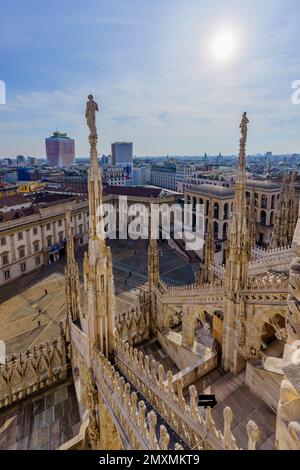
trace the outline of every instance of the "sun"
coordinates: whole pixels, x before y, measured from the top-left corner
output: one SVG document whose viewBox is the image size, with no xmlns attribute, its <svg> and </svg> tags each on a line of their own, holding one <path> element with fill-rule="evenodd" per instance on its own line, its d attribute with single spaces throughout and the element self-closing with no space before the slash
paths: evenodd
<svg viewBox="0 0 300 470">
<path fill-rule="evenodd" d="M 212 51 L 215 58 L 221 61 L 226 61 L 230 59 L 233 55 L 235 51 L 236 47 L 236 43 L 234 35 L 230 32 L 225 31 L 218 34 L 213 41 L 212 46 Z"/>
</svg>

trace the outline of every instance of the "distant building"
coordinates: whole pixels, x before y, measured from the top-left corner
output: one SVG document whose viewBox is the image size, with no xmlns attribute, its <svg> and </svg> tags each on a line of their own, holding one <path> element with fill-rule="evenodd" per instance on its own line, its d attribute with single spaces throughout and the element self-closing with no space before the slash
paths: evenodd
<svg viewBox="0 0 300 470">
<path fill-rule="evenodd" d="M 103 165 L 107 165 L 111 164 L 111 156 L 109 155 L 103 155 L 100 160 L 102 166 Z"/>
<path fill-rule="evenodd" d="M 181 184 L 187 176 L 191 175 L 195 170 L 194 165 L 182 164 L 179 165 L 174 163 L 167 162 L 162 165 L 153 165 L 151 172 L 151 184 L 167 189 L 174 191 L 182 190 L 183 185 Z"/>
<path fill-rule="evenodd" d="M 107 184 L 113 186 L 125 186 L 127 182 L 127 179 L 123 168 L 121 167 L 113 167 L 107 166 L 109 167 L 103 167 L 101 168 L 102 176 L 102 181 Z"/>
<path fill-rule="evenodd" d="M 18 181 L 30 181 L 31 179 L 31 175 L 32 171 L 30 171 L 30 169 L 26 167 L 19 167 L 16 169 L 18 176 Z"/>
<path fill-rule="evenodd" d="M 186 178 L 194 174 L 195 170 L 195 166 L 190 164 L 179 164 L 181 165 L 176 165 L 176 191 L 184 192 L 183 191 L 183 183 L 185 179 Z"/>
<path fill-rule="evenodd" d="M 5 177 L 5 181 L 11 183 L 13 183 L 17 182 L 18 178 L 18 174 L 16 170 L 13 170 L 6 172 Z"/>
<path fill-rule="evenodd" d="M 18 184 L 18 194 L 23 193 L 27 194 L 34 193 L 37 191 L 42 189 L 46 184 L 47 183 L 43 183 L 34 181 L 18 181 L 17 186 Z"/>
<path fill-rule="evenodd" d="M 89 226 L 89 208 L 87 194 L 87 184 L 83 195 L 78 188 L 72 191 L 71 187 L 58 188 L 64 184 L 52 184 L 48 185 L 44 191 L 28 196 L 20 194 L 0 199 L 0 287 L 10 282 L 49 263 L 55 262 L 65 251 L 66 228 L 65 224 L 66 208 L 72 206 L 72 228 L 74 240 L 74 248 L 76 249 L 87 243 Z M 173 195 L 161 196 L 162 191 L 156 188 L 146 188 L 114 186 L 104 186 L 103 203 L 118 204 L 118 196 L 127 196 L 128 205 L 142 203 L 147 205 L 165 203 L 171 205 L 177 200 Z"/>
<path fill-rule="evenodd" d="M 66 133 L 61 133 L 57 131 L 50 137 L 45 139 L 46 147 L 47 165 L 54 167 L 60 167 L 62 168 L 71 166 L 75 160 L 75 140 L 68 137 Z"/>
<path fill-rule="evenodd" d="M 0 184 L 0 199 L 3 199 L 1 198 L 6 197 L 14 195 L 17 193 L 17 188 L 16 184 L 12 184 L 5 182 L 1 181 Z"/>
<path fill-rule="evenodd" d="M 192 204 L 194 209 L 197 204 L 204 205 L 206 222 L 205 227 L 208 225 L 209 209 L 209 204 L 212 203 L 214 207 L 214 232 L 216 243 L 223 247 L 223 242 L 227 240 L 229 222 L 232 212 L 234 197 L 234 184 L 217 184 L 213 182 L 203 182 L 199 184 L 190 184 L 185 187 L 184 194 L 186 204 Z M 266 247 L 269 245 L 274 228 L 276 205 L 280 193 L 281 185 L 280 181 L 262 180 L 247 180 L 245 197 L 246 195 L 247 214 L 250 214 L 250 210 L 251 198 L 254 197 L 254 216 L 256 224 L 256 243 L 260 246 Z"/>
<path fill-rule="evenodd" d="M 28 199 L 23 195 L 18 194 L 7 196 L 6 196 L 0 199 L 0 214 L 18 210 L 22 209 L 26 209 L 32 206 L 32 201 Z"/>
<path fill-rule="evenodd" d="M 26 161 L 25 157 L 21 155 L 19 155 L 16 157 L 17 163 L 18 166 L 22 166 L 25 165 Z"/>
<path fill-rule="evenodd" d="M 11 166 L 12 164 L 12 160 L 9 158 L 4 158 L 3 161 L 3 165 L 6 166 Z"/>
<path fill-rule="evenodd" d="M 120 167 L 124 170 L 126 178 L 126 185 L 132 185 L 133 158 L 133 144 L 130 142 L 116 142 L 111 144 L 112 162 L 113 167 Z"/>
<path fill-rule="evenodd" d="M 30 166 L 35 166 L 36 164 L 36 159 L 37 158 L 33 157 L 28 156 L 27 159 L 29 167 Z"/>
<path fill-rule="evenodd" d="M 151 172 L 151 184 L 160 187 L 171 190 L 176 190 L 176 165 L 172 163 L 167 163 L 163 165 L 153 165 Z"/>
<path fill-rule="evenodd" d="M 149 184 L 151 181 L 151 167 L 149 166 L 143 166 L 141 167 L 133 168 L 133 184 L 136 185 L 142 185 Z"/>
</svg>

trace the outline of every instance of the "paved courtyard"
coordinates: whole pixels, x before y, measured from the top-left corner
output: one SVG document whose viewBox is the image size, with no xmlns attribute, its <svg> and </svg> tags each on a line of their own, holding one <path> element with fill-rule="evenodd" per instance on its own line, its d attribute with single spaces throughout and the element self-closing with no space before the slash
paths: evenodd
<svg viewBox="0 0 300 470">
<path fill-rule="evenodd" d="M 59 335 L 59 323 L 66 318 L 64 271 L 66 259 L 65 256 L 55 263 L 28 274 L 0 289 L 0 339 L 5 341 L 7 356 L 25 350 L 30 347 L 51 340 Z M 117 301 L 116 307 L 117 311 L 127 310 L 135 300 L 139 290 L 145 288 L 144 284 L 147 282 L 148 260 L 148 250 L 147 241 L 143 240 L 134 241 L 130 240 L 118 240 L 110 242 L 112 250 L 115 286 Z M 159 246 L 161 276 L 165 282 L 175 285 L 183 282 L 192 283 L 194 279 L 194 271 L 199 267 L 189 262 L 168 247 L 163 241 Z M 82 281 L 82 266 L 83 254 L 87 247 L 79 249 L 76 254 L 80 269 L 80 275 Z"/>
</svg>

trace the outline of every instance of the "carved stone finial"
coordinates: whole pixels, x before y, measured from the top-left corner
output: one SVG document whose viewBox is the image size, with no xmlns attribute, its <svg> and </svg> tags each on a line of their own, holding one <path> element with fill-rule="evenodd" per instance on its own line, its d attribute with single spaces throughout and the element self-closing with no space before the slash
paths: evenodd
<svg viewBox="0 0 300 470">
<path fill-rule="evenodd" d="M 156 431 L 157 417 L 156 413 L 152 410 L 148 415 L 149 426 L 150 444 L 152 450 L 155 449 L 157 449 L 158 445 L 157 446 Z"/>
<path fill-rule="evenodd" d="M 159 444 L 160 450 L 168 450 L 170 439 L 169 433 L 167 431 L 166 427 L 163 425 L 161 425 L 160 428 L 160 433 Z"/>
<path fill-rule="evenodd" d="M 224 430 L 223 445 L 224 449 L 234 449 L 237 447 L 236 442 L 231 430 L 233 418 L 233 413 L 231 408 L 227 406 L 224 410 L 223 412 L 224 420 Z"/>
<path fill-rule="evenodd" d="M 248 450 L 255 450 L 256 448 L 257 441 L 259 440 L 261 436 L 261 432 L 259 428 L 255 422 L 251 420 L 249 420 L 246 427 L 248 436 Z"/>
</svg>

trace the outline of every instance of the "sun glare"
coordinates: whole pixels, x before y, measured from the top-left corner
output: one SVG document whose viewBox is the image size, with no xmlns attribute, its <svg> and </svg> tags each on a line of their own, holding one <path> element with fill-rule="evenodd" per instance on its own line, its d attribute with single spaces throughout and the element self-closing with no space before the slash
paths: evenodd
<svg viewBox="0 0 300 470">
<path fill-rule="evenodd" d="M 229 60 L 232 55 L 233 55 L 236 48 L 236 44 L 234 36 L 229 32 L 222 32 L 217 35 L 213 41 L 212 48 L 213 54 L 215 58 L 221 61 L 224 61 Z"/>
</svg>

